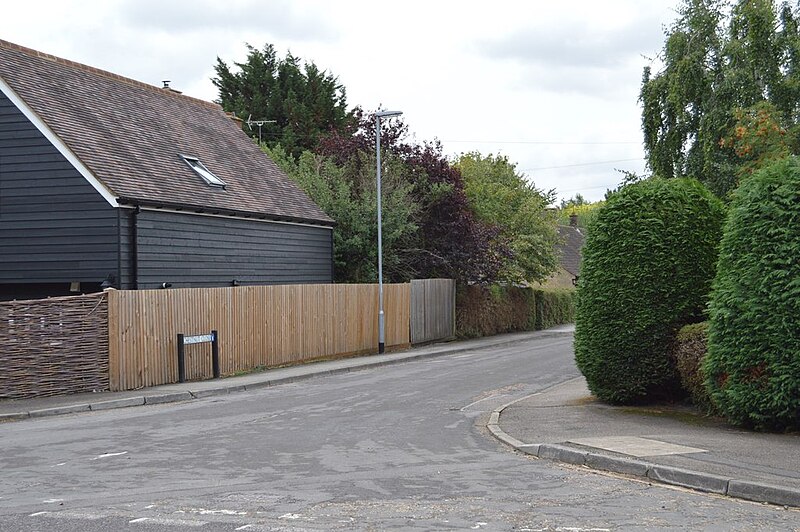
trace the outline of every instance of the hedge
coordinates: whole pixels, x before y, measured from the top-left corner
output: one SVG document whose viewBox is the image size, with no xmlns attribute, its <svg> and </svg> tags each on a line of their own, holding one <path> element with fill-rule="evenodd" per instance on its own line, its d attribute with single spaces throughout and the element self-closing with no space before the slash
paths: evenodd
<svg viewBox="0 0 800 532">
<path fill-rule="evenodd" d="M 675 398 L 681 394 L 679 379 L 669 352 L 677 330 L 687 324 L 702 321 L 714 272 L 725 206 L 695 179 L 663 179 L 653 178 L 624 187 L 610 196 L 590 225 L 583 254 L 576 309 L 575 359 L 593 394 L 605 402 L 625 404 Z"/>
<path fill-rule="evenodd" d="M 572 323 L 574 319 L 574 290 L 546 290 L 512 286 L 499 286 L 464 285 L 457 287 L 456 302 L 456 334 L 461 338 L 470 338 L 514 332 L 546 329 L 563 323 Z"/>
<path fill-rule="evenodd" d="M 672 350 L 672 354 L 682 387 L 689 395 L 693 404 L 699 409 L 708 414 L 716 413 L 705 383 L 705 375 L 703 364 L 707 351 L 707 342 L 708 322 L 699 323 L 685 326 L 678 331 Z"/>
<path fill-rule="evenodd" d="M 782 431 L 800 428 L 800 162 L 793 157 L 768 166 L 745 180 L 734 195 L 720 250 L 719 264 L 711 300 L 708 354 L 705 365 L 708 386 L 714 403 L 731 422 L 756 429 Z"/>
</svg>

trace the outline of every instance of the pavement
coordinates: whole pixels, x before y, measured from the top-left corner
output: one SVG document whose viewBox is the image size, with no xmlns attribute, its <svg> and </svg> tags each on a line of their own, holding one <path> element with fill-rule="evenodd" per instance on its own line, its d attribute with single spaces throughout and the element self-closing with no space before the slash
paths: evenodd
<svg viewBox="0 0 800 532">
<path fill-rule="evenodd" d="M 517 400 L 491 412 L 487 427 L 500 441 L 527 455 L 621 475 L 755 501 L 800 508 L 800 434 L 762 434 L 731 427 L 721 420 L 700 415 L 682 406 L 612 407 L 593 399 L 582 376 Z M 568 325 L 543 331 L 507 334 L 471 340 L 428 345 L 399 352 L 319 362 L 212 380 L 172 384 L 131 391 L 94 393 L 15 400 L 0 400 L 0 431 L 2 423 L 41 417 L 176 402 L 241 392 L 316 377 L 506 345 L 538 338 L 572 335 L 574 328 Z"/>
</svg>

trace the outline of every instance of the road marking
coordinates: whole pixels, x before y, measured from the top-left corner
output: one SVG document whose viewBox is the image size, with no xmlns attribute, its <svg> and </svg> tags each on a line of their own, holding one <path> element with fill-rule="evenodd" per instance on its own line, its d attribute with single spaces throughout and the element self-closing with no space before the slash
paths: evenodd
<svg viewBox="0 0 800 532">
<path fill-rule="evenodd" d="M 150 519 L 147 517 L 140 517 L 142 518 L 137 518 L 129 521 L 129 524 L 137 523 L 147 521 Z"/>
<path fill-rule="evenodd" d="M 245 530 L 250 528 L 254 526 L 252 524 L 249 524 L 238 527 L 234 531 Z"/>
<path fill-rule="evenodd" d="M 62 511 L 52 512 L 46 512 L 48 517 L 48 518 L 59 519 L 72 519 L 91 520 L 95 520 L 102 519 L 104 516 L 100 514 L 83 512 L 77 511 L 66 510 Z"/>
<path fill-rule="evenodd" d="M 141 518 L 137 520 L 129 521 L 129 523 L 140 522 L 146 520 L 148 525 L 153 524 L 157 525 L 170 526 L 202 527 L 208 523 L 205 521 L 199 521 L 182 519 L 164 518 L 157 517 L 155 518 Z"/>
<path fill-rule="evenodd" d="M 610 532 L 610 529 L 604 528 L 592 528 L 570 527 L 557 527 L 555 530 L 558 532 Z"/>
<path fill-rule="evenodd" d="M 223 509 L 219 510 L 212 510 L 200 508 L 193 508 L 188 511 L 193 513 L 197 513 L 201 515 L 245 515 L 248 512 Z"/>
<path fill-rule="evenodd" d="M 501 397 L 507 396 L 509 394 L 502 393 L 501 394 L 491 395 L 475 401 L 459 409 L 459 411 L 464 411 L 469 408 L 483 401 L 484 401 Z"/>
<path fill-rule="evenodd" d="M 96 460 L 109 457 L 118 456 L 124 455 L 129 453 L 126 451 L 122 451 L 124 452 L 110 453 L 102 454 L 95 457 L 90 460 Z"/>
<path fill-rule="evenodd" d="M 524 528 L 520 529 L 520 532 L 546 532 L 550 531 L 561 532 L 610 532 L 610 529 L 604 528 L 591 528 L 569 527 L 557 527 L 554 529 L 549 527 L 547 528 Z"/>
<path fill-rule="evenodd" d="M 52 499 L 48 499 L 41 501 L 44 503 L 49 504 L 53 503 L 62 502 L 65 500 L 63 499 L 58 498 L 54 498 Z"/>
<path fill-rule="evenodd" d="M 288 519 L 293 520 L 300 519 L 302 516 L 300 514 L 288 513 L 279 517 L 279 519 Z"/>
<path fill-rule="evenodd" d="M 50 513 L 46 511 L 39 511 L 41 512 L 37 512 L 30 514 L 29 513 L 29 517 L 33 517 L 42 515 Z"/>
</svg>

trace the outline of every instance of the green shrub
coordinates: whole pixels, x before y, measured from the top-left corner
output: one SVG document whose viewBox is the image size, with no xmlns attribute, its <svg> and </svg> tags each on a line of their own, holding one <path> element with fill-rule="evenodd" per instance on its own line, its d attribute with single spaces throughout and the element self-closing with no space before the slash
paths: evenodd
<svg viewBox="0 0 800 532">
<path fill-rule="evenodd" d="M 575 313 L 575 290 L 570 290 L 563 289 L 559 290 L 533 290 L 535 304 L 533 322 L 533 329 L 538 330 L 542 330 L 558 325 L 573 322 Z"/>
<path fill-rule="evenodd" d="M 724 212 L 723 204 L 694 179 L 660 179 L 654 178 L 627 186 L 610 196 L 590 226 L 584 249 L 577 297 L 575 348 L 576 361 L 592 392 L 603 401 L 621 404 L 671 398 L 681 392 L 676 370 L 669 356 L 669 350 L 677 330 L 686 324 L 702 321 L 714 271 Z"/>
<path fill-rule="evenodd" d="M 456 336 L 463 338 L 469 338 L 494 335 L 503 333 L 536 330 L 553 327 L 560 324 L 574 322 L 574 290 L 560 290 L 554 291 L 508 286 L 492 285 L 488 287 L 477 285 L 457 286 L 456 299 Z"/>
<path fill-rule="evenodd" d="M 694 405 L 699 409 L 709 414 L 715 413 L 712 402 L 705 385 L 705 374 L 703 368 L 703 363 L 707 350 L 707 341 L 708 321 L 682 327 L 678 332 L 672 350 L 672 355 L 680 380 L 681 386 L 689 395 Z"/>
<path fill-rule="evenodd" d="M 759 429 L 784 430 L 800 428 L 800 164 L 795 157 L 770 165 L 747 179 L 735 193 L 720 250 L 719 264 L 710 308 L 709 351 L 706 361 L 707 383 L 714 403 L 731 422 Z"/>
<path fill-rule="evenodd" d="M 531 294 L 519 289 L 494 285 L 489 287 L 477 285 L 458 285 L 456 293 L 456 333 L 458 337 L 465 338 L 488 336 L 504 333 L 528 330 L 531 326 Z"/>
</svg>

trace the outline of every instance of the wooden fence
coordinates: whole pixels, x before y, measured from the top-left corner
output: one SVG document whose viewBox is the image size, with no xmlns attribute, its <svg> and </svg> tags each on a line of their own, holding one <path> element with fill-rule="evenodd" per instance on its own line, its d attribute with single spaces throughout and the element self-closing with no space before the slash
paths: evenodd
<svg viewBox="0 0 800 532">
<path fill-rule="evenodd" d="M 419 344 L 438 340 L 451 338 L 455 336 L 455 281 L 450 279 L 411 280 L 410 340 L 412 344 Z"/>
<path fill-rule="evenodd" d="M 216 329 L 219 335 L 220 368 L 223 376 L 260 367 L 274 367 L 323 358 L 377 352 L 378 340 L 378 285 L 292 285 L 128 291 L 111 291 L 100 294 L 0 303 L 0 399 L 63 394 L 100 390 L 129 390 L 177 381 L 177 335 L 207 334 Z M 446 279 L 384 285 L 385 345 L 390 349 L 454 336 L 454 283 Z M 186 378 L 194 380 L 212 377 L 210 343 L 186 345 Z"/>
<path fill-rule="evenodd" d="M 108 360 L 108 297 L 104 294 L 95 294 L 88 296 L 70 296 L 39 300 L 4 302 L 0 304 L 0 399 L 21 398 L 107 390 L 109 385 Z"/>
<path fill-rule="evenodd" d="M 177 334 L 196 335 L 219 331 L 220 368 L 223 375 L 257 368 L 295 363 L 326 357 L 332 357 L 374 351 L 378 343 L 378 285 L 341 285 L 290 285 L 109 292 L 109 344 L 110 386 L 112 390 L 127 390 L 177 381 Z M 384 286 L 387 348 L 404 347 L 410 345 L 410 284 L 389 284 Z M 188 380 L 207 378 L 212 375 L 210 344 L 186 345 L 186 375 Z"/>
</svg>

